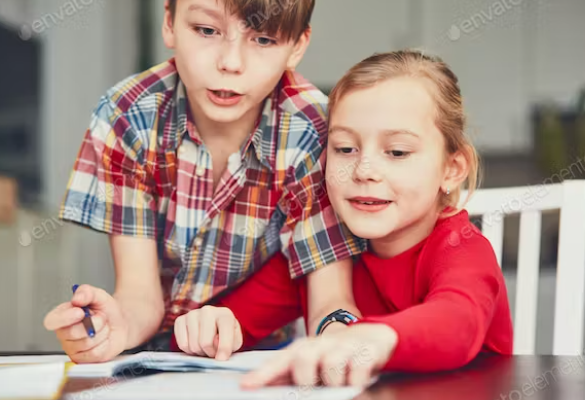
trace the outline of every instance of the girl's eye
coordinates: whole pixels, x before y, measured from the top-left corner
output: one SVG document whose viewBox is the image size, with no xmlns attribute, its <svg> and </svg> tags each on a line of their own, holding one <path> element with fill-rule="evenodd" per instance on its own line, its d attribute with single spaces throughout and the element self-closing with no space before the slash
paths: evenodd
<svg viewBox="0 0 585 400">
<path fill-rule="evenodd" d="M 199 27 L 195 27 L 196 32 L 200 34 L 205 37 L 209 37 L 214 35 L 217 31 L 215 29 L 207 27 L 203 27 L 197 26 Z"/>
<path fill-rule="evenodd" d="M 259 37 L 257 38 L 256 39 L 257 43 L 262 46 L 267 46 L 274 45 L 276 44 L 276 40 L 266 37 Z"/>
<path fill-rule="evenodd" d="M 393 150 L 388 153 L 392 154 L 390 155 L 397 158 L 402 158 L 407 157 L 410 153 L 410 152 L 398 150 Z"/>
<path fill-rule="evenodd" d="M 339 147 L 335 148 L 335 150 L 336 153 L 346 154 L 350 154 L 355 151 L 358 151 L 354 148 L 350 147 Z"/>
</svg>

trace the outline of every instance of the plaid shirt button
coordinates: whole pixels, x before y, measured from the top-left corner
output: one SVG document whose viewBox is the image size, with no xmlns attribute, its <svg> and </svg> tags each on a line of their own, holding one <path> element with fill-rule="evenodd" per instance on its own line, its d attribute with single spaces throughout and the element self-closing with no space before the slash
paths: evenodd
<svg viewBox="0 0 585 400">
<path fill-rule="evenodd" d="M 232 153 L 228 158 L 228 165 L 235 165 L 239 162 L 240 158 L 240 155 L 237 153 Z"/>
<path fill-rule="evenodd" d="M 197 237 L 194 241 L 194 245 L 197 249 L 198 248 L 202 245 L 203 241 L 204 240 L 200 237 Z"/>
</svg>

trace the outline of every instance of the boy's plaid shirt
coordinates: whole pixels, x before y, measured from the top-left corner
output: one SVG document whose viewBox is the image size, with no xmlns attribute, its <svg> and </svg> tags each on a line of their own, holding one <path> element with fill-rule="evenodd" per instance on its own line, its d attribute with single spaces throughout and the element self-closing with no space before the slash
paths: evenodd
<svg viewBox="0 0 585 400">
<path fill-rule="evenodd" d="M 333 261 L 359 254 L 364 246 L 338 220 L 328 200 L 325 189 L 324 166 L 327 127 L 326 120 L 327 97 L 295 73 L 286 73 L 265 104 L 255 131 L 241 149 L 241 153 L 230 157 L 228 167 L 214 193 L 211 156 L 199 138 L 190 116 L 183 84 L 181 84 L 173 59 L 120 82 L 103 96 L 94 112 L 77 158 L 60 212 L 60 217 L 106 233 L 155 238 L 158 243 L 166 310 L 162 331 L 171 329 L 177 316 L 201 306 L 223 291 L 236 285 L 256 271 L 276 252 L 281 251 L 289 257 L 291 278 L 297 278 Z"/>
</svg>

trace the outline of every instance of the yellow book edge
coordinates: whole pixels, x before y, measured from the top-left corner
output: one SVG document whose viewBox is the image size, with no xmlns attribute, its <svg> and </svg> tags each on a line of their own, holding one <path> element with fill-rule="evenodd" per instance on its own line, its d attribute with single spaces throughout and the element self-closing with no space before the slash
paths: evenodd
<svg viewBox="0 0 585 400">
<path fill-rule="evenodd" d="M 52 400 L 57 400 L 61 398 L 62 397 L 62 393 L 65 386 L 68 381 L 68 371 L 75 363 L 72 361 L 68 361 L 70 362 L 65 362 L 64 367 L 64 369 L 62 379 L 58 389 L 54 395 L 51 399 Z"/>
<path fill-rule="evenodd" d="M 63 389 L 68 381 L 68 370 L 73 366 L 77 364 L 72 361 L 64 362 L 63 374 L 60 383 L 56 392 L 52 396 L 47 398 L 51 400 L 57 400 L 61 398 L 63 393 Z M 7 367 L 23 366 L 32 365 L 39 365 L 39 363 L 33 363 L 4 364 L 0 364 L 0 368 Z M 39 400 L 36 398 L 27 399 L 25 398 L 19 398 L 19 400 Z"/>
</svg>

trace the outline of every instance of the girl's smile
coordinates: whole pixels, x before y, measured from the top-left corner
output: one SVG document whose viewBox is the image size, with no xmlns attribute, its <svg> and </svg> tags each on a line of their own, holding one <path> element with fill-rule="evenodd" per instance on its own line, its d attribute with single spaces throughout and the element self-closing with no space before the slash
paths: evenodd
<svg viewBox="0 0 585 400">
<path fill-rule="evenodd" d="M 359 196 L 348 199 L 351 206 L 358 210 L 368 212 L 374 213 L 386 209 L 392 203 L 390 200 L 386 200 L 374 197 L 368 197 Z"/>
</svg>

